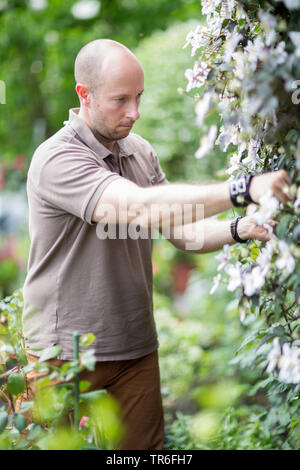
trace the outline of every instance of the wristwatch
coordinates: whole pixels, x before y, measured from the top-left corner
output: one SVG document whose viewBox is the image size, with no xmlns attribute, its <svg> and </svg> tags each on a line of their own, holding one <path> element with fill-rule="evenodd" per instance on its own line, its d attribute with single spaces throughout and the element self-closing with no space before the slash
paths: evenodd
<svg viewBox="0 0 300 470">
<path fill-rule="evenodd" d="M 230 182 L 230 197 L 232 202 L 235 207 L 244 207 L 251 203 L 254 203 L 250 195 L 249 189 L 251 181 L 254 175 L 248 174 L 240 177 L 236 178 Z"/>
<path fill-rule="evenodd" d="M 247 243 L 248 239 L 244 240 L 240 238 L 237 232 L 237 227 L 239 220 L 243 217 L 239 216 L 236 219 L 232 220 L 230 225 L 231 233 L 232 236 L 234 240 L 240 243 Z"/>
</svg>

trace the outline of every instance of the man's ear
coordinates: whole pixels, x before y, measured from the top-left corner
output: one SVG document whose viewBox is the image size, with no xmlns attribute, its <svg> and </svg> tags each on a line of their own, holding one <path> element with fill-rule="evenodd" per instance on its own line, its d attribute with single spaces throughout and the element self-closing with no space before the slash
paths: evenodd
<svg viewBox="0 0 300 470">
<path fill-rule="evenodd" d="M 90 92 L 86 85 L 85 85 L 81 83 L 77 83 L 75 87 L 77 94 L 81 104 L 85 106 L 85 107 L 89 107 L 90 105 L 91 100 L 90 97 Z"/>
</svg>

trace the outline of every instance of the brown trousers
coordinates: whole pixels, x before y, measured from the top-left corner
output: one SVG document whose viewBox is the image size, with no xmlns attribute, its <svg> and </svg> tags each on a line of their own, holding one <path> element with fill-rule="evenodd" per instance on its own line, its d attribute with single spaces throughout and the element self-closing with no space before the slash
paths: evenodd
<svg viewBox="0 0 300 470">
<path fill-rule="evenodd" d="M 164 438 L 164 420 L 161 394 L 160 389 L 160 379 L 158 357 L 158 353 L 155 351 L 150 354 L 134 360 L 128 360 L 96 362 L 94 371 L 85 370 L 81 373 L 80 380 L 85 380 L 91 383 L 88 391 L 104 389 L 120 403 L 122 415 L 122 419 L 125 427 L 125 436 L 123 441 L 122 450 L 163 450 Z M 32 371 L 27 374 L 27 392 L 21 395 L 17 400 L 16 409 L 20 408 L 22 402 L 33 399 L 35 389 L 34 384 L 41 374 Z M 47 362 L 60 367 L 65 361 L 54 359 Z M 28 362 L 39 360 L 36 356 L 28 355 Z"/>
</svg>

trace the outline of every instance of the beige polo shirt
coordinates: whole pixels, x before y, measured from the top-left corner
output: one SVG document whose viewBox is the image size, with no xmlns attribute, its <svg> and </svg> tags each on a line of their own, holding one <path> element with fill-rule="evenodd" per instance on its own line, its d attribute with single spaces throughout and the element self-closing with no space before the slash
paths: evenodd
<svg viewBox="0 0 300 470">
<path fill-rule="evenodd" d="M 27 347 L 36 355 L 41 354 L 33 348 L 44 348 L 57 344 L 62 347 L 61 359 L 73 359 L 73 331 L 77 330 L 81 334 L 92 332 L 96 338 L 92 346 L 99 361 L 137 358 L 152 352 L 158 347 L 157 335 L 153 316 L 152 239 L 115 238 L 99 239 L 96 232 L 97 224 L 91 221 L 95 207 L 105 188 L 116 178 L 126 178 L 143 187 L 162 183 L 166 180 L 156 155 L 150 144 L 138 135 L 132 133 L 118 142 L 120 151 L 119 156 L 121 174 L 110 151 L 99 142 L 82 119 L 77 116 L 79 109 L 72 109 L 64 127 L 38 147 L 33 156 L 28 173 L 27 190 L 29 209 L 29 231 L 31 243 L 26 280 L 23 289 L 24 302 L 23 317 L 23 331 Z"/>
</svg>

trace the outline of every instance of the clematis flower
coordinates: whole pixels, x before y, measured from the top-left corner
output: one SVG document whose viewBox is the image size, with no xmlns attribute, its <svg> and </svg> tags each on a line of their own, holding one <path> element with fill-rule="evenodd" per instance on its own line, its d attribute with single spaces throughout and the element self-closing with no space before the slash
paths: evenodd
<svg viewBox="0 0 300 470">
<path fill-rule="evenodd" d="M 201 47 L 202 47 L 206 46 L 209 41 L 210 35 L 210 33 L 206 27 L 201 27 L 199 24 L 194 32 L 193 31 L 189 32 L 186 38 L 186 42 L 183 48 L 185 48 L 190 44 L 192 47 L 191 56 L 194 56 L 197 50 Z"/>
<path fill-rule="evenodd" d="M 275 17 L 268 12 L 264 11 L 265 10 L 260 9 L 258 13 L 258 16 L 261 21 L 263 26 L 266 33 L 266 45 L 270 46 L 275 40 L 276 38 L 276 34 L 277 22 L 276 17 Z"/>
<path fill-rule="evenodd" d="M 217 135 L 217 127 L 216 125 L 212 125 L 209 129 L 208 134 L 203 137 L 202 138 L 200 142 L 200 146 L 196 152 L 195 155 L 196 158 L 199 159 L 203 158 L 206 154 L 210 152 L 214 146 Z"/>
<path fill-rule="evenodd" d="M 290 251 L 289 246 L 284 240 L 280 240 L 278 243 L 278 247 L 280 252 L 280 256 L 279 257 L 276 261 L 276 266 L 278 269 L 282 269 L 289 273 L 293 272 L 295 265 L 295 261 L 293 256 Z"/>
<path fill-rule="evenodd" d="M 281 349 L 278 336 L 273 340 L 272 347 L 272 348 L 267 357 L 268 363 L 267 372 L 270 373 L 275 369 L 281 356 Z"/>
<path fill-rule="evenodd" d="M 271 219 L 274 214 L 278 208 L 279 206 L 279 201 L 273 196 L 273 192 L 269 189 L 264 196 L 263 196 L 259 199 L 260 209 L 256 212 L 253 215 L 257 224 L 260 225 L 264 225 L 270 219 Z"/>
<path fill-rule="evenodd" d="M 283 1 L 285 5 L 288 9 L 293 10 L 300 9 L 300 0 L 276 0 L 277 2 L 279 1 Z"/>
<path fill-rule="evenodd" d="M 199 65 L 195 62 L 193 69 L 187 69 L 185 72 L 185 77 L 187 78 L 188 82 L 186 89 L 187 92 L 194 88 L 198 88 L 202 87 L 210 71 L 210 69 L 207 63 L 203 62 Z"/>
<path fill-rule="evenodd" d="M 207 23 L 209 27 L 209 29 L 213 37 L 217 38 L 220 34 L 222 27 L 223 20 L 219 14 L 218 12 L 214 11 L 212 15 L 208 15 L 207 18 Z"/>
<path fill-rule="evenodd" d="M 236 5 L 236 1 L 234 0 L 223 0 L 222 2 L 222 6 L 220 12 L 220 18 L 221 16 L 222 20 L 227 19 L 231 19 L 233 10 L 234 9 Z"/>
<path fill-rule="evenodd" d="M 250 273 L 246 273 L 244 276 L 243 282 L 244 286 L 244 291 L 245 295 L 249 296 L 249 297 L 259 292 L 264 285 L 265 281 L 265 277 L 263 272 L 260 266 L 257 266 L 252 269 Z"/>
<path fill-rule="evenodd" d="M 240 166 L 240 156 L 236 153 L 230 157 L 229 166 L 229 167 L 226 171 L 226 173 L 230 175 L 234 172 L 238 170 Z"/>
<path fill-rule="evenodd" d="M 215 10 L 221 2 L 221 0 L 202 0 L 201 5 L 202 3 L 202 14 L 204 15 L 208 15 L 214 12 Z"/>
<path fill-rule="evenodd" d="M 196 123 L 200 126 L 202 125 L 205 118 L 210 108 L 212 101 L 212 92 L 208 91 L 204 93 L 203 98 L 199 101 L 198 102 L 195 107 L 196 117 Z"/>
<path fill-rule="evenodd" d="M 278 379 L 283 382 L 287 383 L 291 383 L 295 384 L 300 383 L 300 348 L 296 346 L 291 346 L 287 343 L 284 343 L 282 350 L 282 355 L 279 360 L 278 367 L 279 365 L 279 372 Z"/>
<path fill-rule="evenodd" d="M 219 271 L 224 268 L 225 264 L 231 259 L 231 254 L 230 247 L 227 243 L 225 246 L 224 244 L 223 250 L 219 254 L 215 256 L 215 259 L 220 263 L 218 266 L 217 270 Z"/>
<path fill-rule="evenodd" d="M 267 242 L 266 246 L 262 248 L 259 254 L 256 259 L 256 262 L 259 267 L 263 270 L 264 274 L 265 275 L 266 275 L 270 268 L 270 264 L 272 259 L 274 248 L 272 244 L 268 242 Z"/>
<path fill-rule="evenodd" d="M 229 277 L 229 282 L 227 288 L 231 292 L 235 290 L 235 289 L 243 284 L 243 278 L 242 265 L 239 261 L 234 265 L 229 265 L 225 266 L 224 270 Z"/>
<path fill-rule="evenodd" d="M 292 31 L 290 33 L 289 31 L 289 36 L 295 47 L 296 47 L 295 54 L 297 58 L 300 58 L 300 32 Z"/>
<path fill-rule="evenodd" d="M 231 60 L 234 52 L 239 42 L 242 38 L 243 36 L 237 32 L 236 28 L 227 40 L 225 44 L 225 53 L 223 57 L 223 61 L 226 63 L 230 63 Z"/>
</svg>

